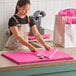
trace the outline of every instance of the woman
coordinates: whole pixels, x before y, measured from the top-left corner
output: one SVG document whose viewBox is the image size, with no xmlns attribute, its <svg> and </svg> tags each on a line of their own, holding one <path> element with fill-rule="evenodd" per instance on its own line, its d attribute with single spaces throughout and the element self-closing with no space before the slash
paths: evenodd
<svg viewBox="0 0 76 76">
<path fill-rule="evenodd" d="M 27 15 L 30 9 L 30 1 L 28 0 L 18 0 L 16 7 L 16 10 L 14 15 L 12 15 L 14 16 L 9 19 L 9 27 L 11 34 L 11 35 L 6 44 L 5 49 L 8 50 L 15 50 L 26 49 L 27 46 L 32 52 L 35 52 L 36 51 L 35 47 L 28 42 L 28 34 L 31 28 L 32 30 L 32 31 L 37 40 L 44 46 L 46 50 L 50 50 L 50 48 L 44 41 L 37 29 L 35 23 L 33 19 Z"/>
</svg>

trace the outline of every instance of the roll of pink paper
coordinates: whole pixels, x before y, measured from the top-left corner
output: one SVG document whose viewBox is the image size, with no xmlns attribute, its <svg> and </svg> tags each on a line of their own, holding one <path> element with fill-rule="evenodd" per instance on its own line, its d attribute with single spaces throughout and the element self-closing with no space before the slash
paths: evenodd
<svg viewBox="0 0 76 76">
<path fill-rule="evenodd" d="M 50 34 L 44 34 L 42 35 L 41 36 L 45 39 L 50 38 Z M 37 38 L 34 36 L 28 36 L 29 41 L 30 40 L 33 40 Z"/>
<path fill-rule="evenodd" d="M 56 61 L 67 60 L 71 60 L 74 58 L 70 55 L 60 51 L 57 49 L 52 49 L 48 51 L 46 50 L 38 50 L 36 51 L 38 52 L 34 53 L 30 51 L 18 52 L 5 53 L 1 54 L 2 56 L 6 58 L 15 63 L 20 65 L 21 64 L 30 64 L 34 63 L 47 62 Z M 41 59 L 36 55 L 39 54 L 47 57 L 44 57 L 46 58 Z"/>
</svg>

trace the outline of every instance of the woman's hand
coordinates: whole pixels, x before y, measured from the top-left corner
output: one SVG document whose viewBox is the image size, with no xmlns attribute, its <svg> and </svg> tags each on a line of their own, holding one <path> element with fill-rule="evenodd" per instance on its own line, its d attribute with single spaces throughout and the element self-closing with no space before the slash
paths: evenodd
<svg viewBox="0 0 76 76">
<path fill-rule="evenodd" d="M 49 51 L 51 48 L 52 50 L 52 47 L 47 45 L 43 46 L 45 47 L 45 49 Z"/>
<path fill-rule="evenodd" d="M 36 52 L 36 51 L 35 47 L 31 45 L 29 48 L 31 52 Z"/>
</svg>

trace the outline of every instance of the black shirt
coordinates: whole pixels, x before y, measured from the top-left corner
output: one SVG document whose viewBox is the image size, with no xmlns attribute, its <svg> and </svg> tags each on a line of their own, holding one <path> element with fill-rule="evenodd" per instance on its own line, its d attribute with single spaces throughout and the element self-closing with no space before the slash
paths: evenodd
<svg viewBox="0 0 76 76">
<path fill-rule="evenodd" d="M 11 26 L 16 26 L 17 24 L 26 24 L 29 23 L 30 27 L 32 27 L 33 25 L 35 25 L 35 22 L 33 18 L 29 16 L 29 20 L 30 22 L 28 22 L 28 16 L 25 16 L 24 18 L 20 18 L 20 17 L 18 17 L 17 15 L 14 15 L 18 22 L 18 23 L 16 22 L 16 20 L 12 17 L 9 19 L 9 22 L 8 22 L 8 27 L 11 27 Z M 10 31 L 11 32 L 11 31 Z M 12 33 L 11 34 L 12 34 Z"/>
<path fill-rule="evenodd" d="M 14 18 L 12 17 L 10 18 L 8 24 L 9 26 L 7 27 L 16 26 L 19 22 L 19 24 L 27 24 L 28 22 L 28 16 L 26 16 L 23 18 L 21 18 L 16 15 L 14 15 L 18 21 L 18 23 L 16 22 Z M 35 23 L 35 22 L 33 18 L 29 16 L 30 22 L 29 21 L 30 27 L 31 27 L 36 24 Z"/>
</svg>

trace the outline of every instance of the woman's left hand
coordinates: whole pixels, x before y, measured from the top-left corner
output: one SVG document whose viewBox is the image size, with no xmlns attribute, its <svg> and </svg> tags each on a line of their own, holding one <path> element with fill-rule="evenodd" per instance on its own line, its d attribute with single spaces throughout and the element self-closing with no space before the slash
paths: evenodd
<svg viewBox="0 0 76 76">
<path fill-rule="evenodd" d="M 45 49 L 49 51 L 51 48 L 52 50 L 51 46 L 46 45 L 45 48 Z"/>
</svg>

